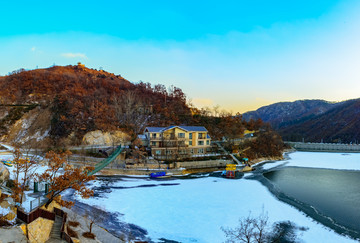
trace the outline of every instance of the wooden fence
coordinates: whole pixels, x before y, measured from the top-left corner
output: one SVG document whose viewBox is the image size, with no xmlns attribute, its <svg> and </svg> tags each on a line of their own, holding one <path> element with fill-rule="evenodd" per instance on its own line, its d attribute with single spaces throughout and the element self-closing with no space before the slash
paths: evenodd
<svg viewBox="0 0 360 243">
<path fill-rule="evenodd" d="M 60 237 L 69 243 L 74 243 L 70 236 L 65 232 L 65 226 L 67 219 L 67 213 L 60 209 L 56 208 L 54 208 L 54 212 L 49 212 L 49 211 L 38 208 L 32 212 L 28 214 L 24 212 L 20 209 L 18 207 L 17 214 L 17 218 L 23 221 L 28 224 L 40 217 L 51 220 L 55 221 L 55 217 L 58 216 L 62 217 L 62 225 L 60 235 Z"/>
<path fill-rule="evenodd" d="M 22 220 L 23 221 L 28 224 L 40 217 L 51 220 L 55 221 L 55 213 L 54 213 L 38 208 L 34 211 L 33 211 L 28 214 L 24 212 L 20 209 L 18 207 L 17 214 L 17 218 Z"/>
</svg>

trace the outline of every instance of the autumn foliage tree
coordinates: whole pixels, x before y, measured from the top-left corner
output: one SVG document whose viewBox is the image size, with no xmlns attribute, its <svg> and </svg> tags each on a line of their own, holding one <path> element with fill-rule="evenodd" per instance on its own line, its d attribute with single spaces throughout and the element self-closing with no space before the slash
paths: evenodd
<svg viewBox="0 0 360 243">
<path fill-rule="evenodd" d="M 47 182 L 49 185 L 49 192 L 47 195 L 48 201 L 45 206 L 46 208 L 54 200 L 62 206 L 70 208 L 74 203 L 70 201 L 62 200 L 60 194 L 67 189 L 71 188 L 75 190 L 81 197 L 86 198 L 93 196 L 93 192 L 91 189 L 87 188 L 85 184 L 90 181 L 95 179 L 95 176 L 88 176 L 88 171 L 94 168 L 89 167 L 85 168 L 74 168 L 69 164 L 68 164 L 66 159 L 72 153 L 68 152 L 56 153 L 51 151 L 46 154 L 46 158 L 49 162 L 49 167 L 43 174 L 39 175 L 39 180 Z"/>
<path fill-rule="evenodd" d="M 242 145 L 245 147 L 250 147 L 250 149 L 245 151 L 244 154 L 246 158 L 253 159 L 267 157 L 281 157 L 282 155 L 283 150 L 285 149 L 285 145 L 280 135 L 277 133 L 271 130 L 269 126 L 265 126 L 265 128 L 263 131 L 259 132 L 256 138 L 252 140 L 249 140 Z"/>
<path fill-rule="evenodd" d="M 37 169 L 38 165 L 36 161 L 27 157 L 24 157 L 22 153 L 19 148 L 16 148 L 14 152 L 14 158 L 12 162 L 13 164 L 13 171 L 15 176 L 14 181 L 14 186 L 12 196 L 13 197 L 15 202 L 21 203 L 23 198 L 24 192 L 31 179 L 34 178 L 36 169 Z"/>
</svg>

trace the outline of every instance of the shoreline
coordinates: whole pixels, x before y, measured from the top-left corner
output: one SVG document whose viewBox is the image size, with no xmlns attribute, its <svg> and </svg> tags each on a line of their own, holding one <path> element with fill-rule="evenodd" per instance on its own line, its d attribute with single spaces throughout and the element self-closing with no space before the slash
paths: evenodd
<svg viewBox="0 0 360 243">
<path fill-rule="evenodd" d="M 281 165 L 272 168 L 263 170 L 259 170 L 258 172 L 254 171 L 254 174 L 247 179 L 259 181 L 263 186 L 267 188 L 270 193 L 278 200 L 287 204 L 295 208 L 306 215 L 306 216 L 311 218 L 315 221 L 319 223 L 330 230 L 332 230 L 338 234 L 357 241 L 360 239 L 360 232 L 337 223 L 336 220 L 320 212 L 310 204 L 301 201 L 288 195 L 280 190 L 278 186 L 264 175 L 265 173 L 287 167 L 291 168 L 291 165 L 287 166 Z M 344 169 L 315 168 L 310 167 L 299 167 L 295 166 L 296 168 L 326 170 L 330 170 L 349 171 Z M 290 159 L 289 154 L 297 151 L 289 151 L 284 154 L 285 159 Z M 269 162 L 260 163 L 257 165 L 261 167 L 261 165 Z M 303 152 L 302 150 L 298 152 Z"/>
</svg>

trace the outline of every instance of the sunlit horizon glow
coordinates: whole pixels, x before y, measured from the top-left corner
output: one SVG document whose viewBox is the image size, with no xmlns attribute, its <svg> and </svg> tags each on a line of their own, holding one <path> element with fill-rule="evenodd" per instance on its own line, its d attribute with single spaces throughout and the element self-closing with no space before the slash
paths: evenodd
<svg viewBox="0 0 360 243">
<path fill-rule="evenodd" d="M 360 83 L 360 31 L 358 27 L 360 23 L 360 3 L 354 0 L 306 1 L 258 1 L 249 3 L 244 1 L 209 1 L 205 4 L 183 1 L 178 3 L 167 1 L 135 1 L 131 3 L 119 1 L 107 1 L 102 4 L 90 1 L 65 1 L 60 4 L 47 2 L 43 3 L 11 2 L 4 3 L 4 10 L 0 17 L 2 28 L 0 35 L 0 51 L 1 55 L 0 76 L 21 68 L 30 69 L 48 67 L 54 65 L 73 65 L 80 61 L 90 68 L 102 69 L 117 74 L 133 82 L 143 81 L 157 84 L 174 85 L 183 89 L 193 104 L 198 107 L 212 107 L 218 105 L 223 109 L 235 112 L 244 112 L 277 102 L 305 99 L 322 99 L 330 101 L 340 101 L 359 97 Z"/>
</svg>

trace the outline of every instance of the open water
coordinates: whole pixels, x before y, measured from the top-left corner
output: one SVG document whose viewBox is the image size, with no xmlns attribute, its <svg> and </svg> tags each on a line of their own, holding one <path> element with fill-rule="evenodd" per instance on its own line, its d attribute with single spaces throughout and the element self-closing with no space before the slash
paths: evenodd
<svg viewBox="0 0 360 243">
<path fill-rule="evenodd" d="M 338 232 L 349 235 L 360 240 L 360 171 L 354 171 L 310 168 L 288 167 L 280 168 L 264 173 L 264 176 L 273 183 L 272 191 L 281 199 L 305 211 L 308 215 L 333 228 Z"/>
</svg>

